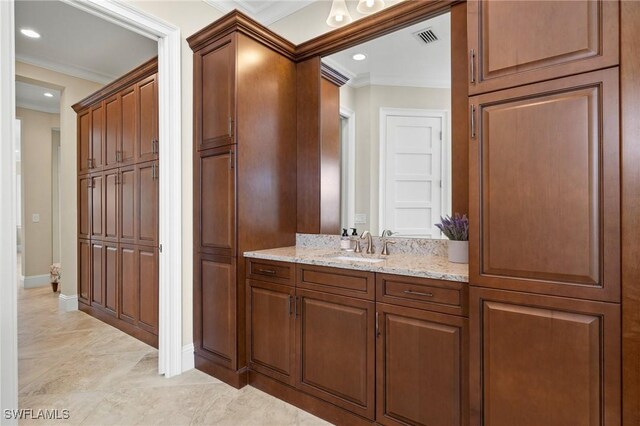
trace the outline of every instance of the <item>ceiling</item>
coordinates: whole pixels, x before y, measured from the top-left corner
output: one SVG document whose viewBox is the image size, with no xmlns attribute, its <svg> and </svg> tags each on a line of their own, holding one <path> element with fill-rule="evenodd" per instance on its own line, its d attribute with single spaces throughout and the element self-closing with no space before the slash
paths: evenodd
<svg viewBox="0 0 640 426">
<path fill-rule="evenodd" d="M 59 113 L 60 109 L 60 92 L 57 90 L 22 81 L 16 81 L 15 91 L 16 95 L 16 107 L 25 108 L 50 113 Z M 49 93 L 53 95 L 52 97 L 48 97 L 44 96 L 44 93 Z"/>
<path fill-rule="evenodd" d="M 451 34 L 450 14 L 446 13 L 406 28 L 326 57 L 321 60 L 350 78 L 348 84 L 354 87 L 360 87 L 371 84 L 378 85 L 450 88 L 451 72 Z M 426 44 L 413 34 L 429 28 L 436 34 L 439 40 Z M 351 57 L 358 52 L 366 55 L 366 60 L 356 61 Z"/>
<path fill-rule="evenodd" d="M 237 9 L 241 11 L 264 25 L 269 25 L 304 8 L 318 0 L 291 0 L 285 1 L 281 0 L 277 1 L 249 0 L 203 0 L 203 1 L 224 13 Z"/>
<path fill-rule="evenodd" d="M 15 22 L 16 60 L 104 84 L 117 78 L 151 58 L 157 55 L 157 42 L 59 1 L 45 1 L 17 0 L 15 4 Z M 30 28 L 41 34 L 41 38 L 33 39 L 26 37 L 19 32 L 23 28 Z"/>
</svg>

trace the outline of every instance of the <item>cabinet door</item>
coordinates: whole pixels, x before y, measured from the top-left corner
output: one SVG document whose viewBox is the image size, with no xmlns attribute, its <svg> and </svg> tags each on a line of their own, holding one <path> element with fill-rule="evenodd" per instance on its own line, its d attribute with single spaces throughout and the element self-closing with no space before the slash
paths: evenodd
<svg viewBox="0 0 640 426">
<path fill-rule="evenodd" d="M 100 239 L 104 237 L 103 218 L 103 175 L 93 175 L 91 178 L 91 206 L 92 204 L 91 213 L 91 237 Z"/>
<path fill-rule="evenodd" d="M 104 127 L 105 127 L 104 138 L 105 153 L 104 166 L 107 167 L 112 167 L 117 166 L 120 158 L 120 144 L 121 114 L 121 105 L 119 95 L 115 95 L 104 102 L 105 115 L 104 113 L 105 120 Z"/>
<path fill-rule="evenodd" d="M 113 315 L 117 315 L 118 305 L 118 279 L 119 275 L 118 248 L 117 243 L 104 242 L 104 260 L 103 264 L 104 278 L 104 291 L 105 295 L 104 304 L 107 312 Z"/>
<path fill-rule="evenodd" d="M 297 374 L 297 387 L 305 392 L 332 403 L 368 419 L 374 420 L 375 376 L 375 303 L 348 297 L 297 289 L 297 336 L 296 351 L 298 355 Z"/>
<path fill-rule="evenodd" d="M 131 244 L 135 244 L 137 240 L 137 222 L 138 182 L 138 168 L 135 166 L 128 166 L 120 169 L 119 216 L 120 225 L 119 236 L 120 242 Z"/>
<path fill-rule="evenodd" d="M 158 249 L 154 247 L 138 247 L 138 266 L 139 296 L 139 319 L 138 326 L 143 329 L 153 334 L 158 335 L 158 314 L 159 310 L 158 289 Z"/>
<path fill-rule="evenodd" d="M 471 287 L 470 294 L 470 361 L 471 425 L 511 426 L 620 425 L 621 387 L 620 350 L 620 307 L 616 304 L 587 301 Z"/>
<path fill-rule="evenodd" d="M 91 124 L 90 117 L 91 115 L 89 110 L 78 114 L 77 133 L 78 131 L 78 171 L 80 174 L 87 173 L 91 167 L 91 151 L 90 146 Z"/>
<path fill-rule="evenodd" d="M 102 102 L 101 104 L 96 106 L 91 109 L 91 145 L 90 143 L 91 151 L 90 153 L 91 157 L 91 170 L 101 170 L 103 166 L 103 157 L 104 119 L 103 120 L 104 110 Z"/>
<path fill-rule="evenodd" d="M 112 169 L 103 173 L 104 191 L 103 203 L 104 221 L 104 239 L 110 241 L 118 242 L 118 225 L 119 207 L 118 203 L 119 183 L 119 173 L 118 169 Z"/>
<path fill-rule="evenodd" d="M 119 250 L 119 263 L 120 267 L 119 288 L 119 318 L 137 326 L 139 315 L 139 305 L 138 252 L 136 246 L 121 244 Z"/>
<path fill-rule="evenodd" d="M 79 177 L 78 186 L 78 234 L 79 238 L 90 238 L 91 230 L 92 200 L 91 194 L 93 190 L 91 177 L 87 176 Z"/>
<path fill-rule="evenodd" d="M 104 271 L 103 267 L 104 257 L 104 246 L 102 242 L 91 241 L 91 305 L 96 305 L 104 308 L 105 293 L 104 295 Z"/>
<path fill-rule="evenodd" d="M 470 282 L 474 285 L 596 300 L 618 301 L 620 297 L 620 192 L 618 97 L 618 69 L 605 70 L 469 98 L 471 107 L 477 109 L 477 136 L 470 141 L 470 248 Z"/>
<path fill-rule="evenodd" d="M 250 368 L 286 383 L 294 386 L 295 350 L 295 336 L 294 303 L 295 287 L 281 285 L 259 281 L 247 280 L 249 291 L 249 345 L 249 362 Z"/>
<path fill-rule="evenodd" d="M 507 1 L 469 0 L 468 5 L 468 34 L 470 53 L 470 94 L 476 94 L 594 70 L 618 64 L 619 39 L 618 2 L 603 0 L 577 1 Z"/>
<path fill-rule="evenodd" d="M 91 258 L 91 244 L 89 240 L 80 239 L 78 242 L 78 289 L 79 301 L 90 305 L 91 295 L 91 267 L 92 263 Z"/>
<path fill-rule="evenodd" d="M 136 153 L 137 147 L 137 116 L 138 112 L 137 103 L 137 86 L 135 85 L 121 91 L 121 136 L 119 160 L 122 165 L 131 164 L 137 157 Z"/>
<path fill-rule="evenodd" d="M 195 173 L 196 181 L 195 219 L 196 231 L 196 237 L 199 242 L 199 248 L 201 252 L 225 255 L 235 255 L 235 212 L 236 208 L 235 179 L 235 148 L 231 146 L 226 148 L 219 148 L 202 152 L 198 154 Z"/>
<path fill-rule="evenodd" d="M 205 255 L 201 255 L 197 257 L 194 294 L 194 320 L 195 328 L 194 332 L 196 349 L 197 354 L 233 370 L 237 368 L 237 338 L 236 324 L 237 302 L 236 271 L 236 259 L 228 257 Z"/>
<path fill-rule="evenodd" d="M 156 161 L 142 164 L 138 166 L 138 189 L 137 196 L 138 198 L 137 205 L 139 213 L 137 217 L 138 239 L 138 244 L 152 245 L 156 247 L 158 239 L 158 163 Z"/>
<path fill-rule="evenodd" d="M 420 425 L 443 426 L 466 425 L 468 420 L 466 373 L 467 367 L 466 346 L 467 320 L 461 317 L 378 303 L 376 308 L 378 325 L 377 354 L 377 423 L 388 425 Z"/>
<path fill-rule="evenodd" d="M 139 122 L 138 161 L 145 161 L 157 159 L 158 149 L 158 110 L 157 87 L 157 77 L 155 74 L 138 83 L 138 100 Z"/>
<path fill-rule="evenodd" d="M 235 43 L 235 35 L 230 35 L 194 53 L 195 83 L 195 102 L 198 106 L 195 127 L 197 146 L 198 150 L 231 144 L 233 143 L 235 115 L 235 58 L 236 54 Z"/>
</svg>

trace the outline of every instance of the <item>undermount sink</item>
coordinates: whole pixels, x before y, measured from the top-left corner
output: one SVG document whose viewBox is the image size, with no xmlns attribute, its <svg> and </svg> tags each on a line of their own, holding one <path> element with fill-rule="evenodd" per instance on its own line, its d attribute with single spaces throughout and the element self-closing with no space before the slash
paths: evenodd
<svg viewBox="0 0 640 426">
<path fill-rule="evenodd" d="M 334 256 L 331 258 L 338 260 L 354 261 L 358 262 L 375 263 L 381 262 L 385 260 L 383 259 L 367 258 L 360 257 L 344 256 Z"/>
</svg>

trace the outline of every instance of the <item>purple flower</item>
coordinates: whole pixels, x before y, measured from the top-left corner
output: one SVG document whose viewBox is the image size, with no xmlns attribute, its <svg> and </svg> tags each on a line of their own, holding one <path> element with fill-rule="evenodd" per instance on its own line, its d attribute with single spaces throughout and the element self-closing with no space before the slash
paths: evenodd
<svg viewBox="0 0 640 426">
<path fill-rule="evenodd" d="M 458 241 L 468 241 L 468 234 L 469 222 L 466 215 L 461 215 L 455 212 L 454 216 L 449 216 L 441 217 L 441 223 L 434 225 L 442 231 L 445 236 L 451 240 Z"/>
</svg>

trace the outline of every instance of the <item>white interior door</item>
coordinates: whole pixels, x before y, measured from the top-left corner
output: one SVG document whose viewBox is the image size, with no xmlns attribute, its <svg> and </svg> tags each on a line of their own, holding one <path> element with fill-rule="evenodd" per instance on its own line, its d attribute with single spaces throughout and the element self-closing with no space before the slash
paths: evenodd
<svg viewBox="0 0 640 426">
<path fill-rule="evenodd" d="M 400 235 L 430 238 L 440 237 L 440 231 L 433 225 L 439 222 L 442 211 L 442 142 L 443 118 L 438 116 L 417 116 L 387 115 L 383 144 L 386 145 L 384 155 L 384 198 L 382 227 L 392 230 Z"/>
</svg>

